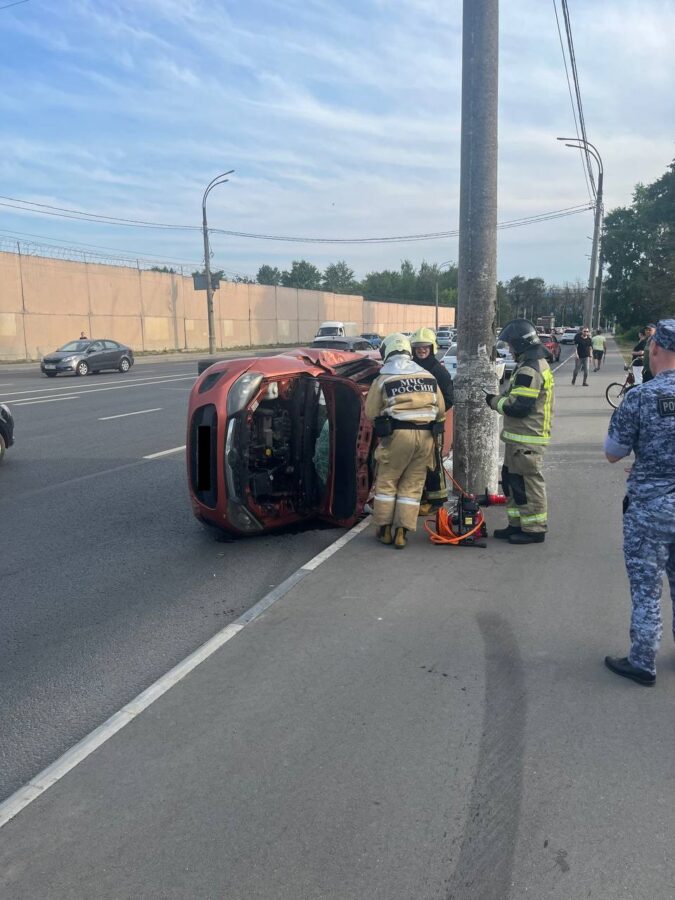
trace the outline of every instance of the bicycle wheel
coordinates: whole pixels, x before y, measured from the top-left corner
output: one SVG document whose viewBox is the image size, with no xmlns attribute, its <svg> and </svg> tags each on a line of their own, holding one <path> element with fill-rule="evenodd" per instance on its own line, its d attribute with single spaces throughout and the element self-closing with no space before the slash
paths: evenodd
<svg viewBox="0 0 675 900">
<path fill-rule="evenodd" d="M 625 384 L 621 383 L 610 383 L 605 392 L 608 403 L 615 409 L 621 404 L 626 392 Z"/>
</svg>

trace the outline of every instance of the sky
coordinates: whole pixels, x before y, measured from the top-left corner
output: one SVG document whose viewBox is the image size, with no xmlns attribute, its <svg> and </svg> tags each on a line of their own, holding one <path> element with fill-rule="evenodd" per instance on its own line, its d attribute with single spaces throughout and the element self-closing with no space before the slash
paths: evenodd
<svg viewBox="0 0 675 900">
<path fill-rule="evenodd" d="M 80 247 L 93 253 L 136 256 L 191 270 L 203 260 L 201 202 L 204 188 L 219 172 L 236 171 L 208 196 L 210 227 L 258 234 L 330 238 L 379 237 L 448 231 L 459 227 L 462 0 L 58 0 L 30 0 L 0 11 L 0 195 L 123 218 L 196 226 L 192 231 L 131 228 L 23 213 L 0 205 L 0 249 L 11 249 L 15 240 Z M 588 136 L 604 159 L 606 210 L 630 203 L 634 185 L 658 179 L 674 157 L 675 85 L 675 0 L 568 0 Z M 589 199 L 579 154 L 554 140 L 575 131 L 552 0 L 507 0 L 500 9 L 499 222 L 574 206 Z M 382 245 L 288 243 L 212 234 L 213 267 L 254 277 L 262 263 L 289 269 L 293 259 L 308 259 L 320 268 L 344 258 L 359 277 L 410 259 L 413 263 L 457 261 L 457 238 Z M 542 276 L 549 284 L 588 279 L 592 212 L 498 232 L 498 278 Z"/>
</svg>

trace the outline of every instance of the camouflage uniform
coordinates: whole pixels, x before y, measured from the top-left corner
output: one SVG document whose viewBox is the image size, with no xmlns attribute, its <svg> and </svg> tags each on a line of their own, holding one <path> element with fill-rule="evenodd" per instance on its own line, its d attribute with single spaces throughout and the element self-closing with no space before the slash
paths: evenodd
<svg viewBox="0 0 675 900">
<path fill-rule="evenodd" d="M 632 612 L 630 632 L 631 648 L 628 659 L 631 664 L 654 675 L 656 656 L 662 632 L 660 604 L 664 571 L 668 578 L 673 605 L 675 637 L 675 370 L 666 370 L 630 391 L 612 417 L 604 447 L 611 456 L 623 457 L 634 451 L 635 461 L 628 480 L 623 523 L 625 563 L 631 588 Z M 657 340 L 660 345 L 675 351 L 675 319 L 658 323 Z M 663 342 L 672 340 L 672 348 Z"/>
</svg>

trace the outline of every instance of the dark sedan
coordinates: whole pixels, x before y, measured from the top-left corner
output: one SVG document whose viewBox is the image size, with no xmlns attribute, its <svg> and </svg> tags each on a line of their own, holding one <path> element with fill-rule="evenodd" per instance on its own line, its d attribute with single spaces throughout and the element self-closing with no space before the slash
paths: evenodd
<svg viewBox="0 0 675 900">
<path fill-rule="evenodd" d="M 109 339 L 70 341 L 54 352 L 44 357 L 41 362 L 41 371 L 48 377 L 54 377 L 58 374 L 72 374 L 83 376 L 105 370 L 115 370 L 126 373 L 134 363 L 133 349 Z"/>
<path fill-rule="evenodd" d="M 0 403 L 0 463 L 3 459 L 7 448 L 14 443 L 14 422 L 12 414 L 8 406 L 4 403 Z"/>
</svg>

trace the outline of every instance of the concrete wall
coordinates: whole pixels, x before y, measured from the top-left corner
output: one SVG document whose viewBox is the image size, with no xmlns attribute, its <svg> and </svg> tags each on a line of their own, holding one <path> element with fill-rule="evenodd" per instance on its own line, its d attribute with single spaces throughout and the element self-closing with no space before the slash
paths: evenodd
<svg viewBox="0 0 675 900">
<path fill-rule="evenodd" d="M 0 360 L 36 359 L 83 332 L 92 337 L 108 337 L 129 344 L 135 351 L 197 350 L 209 347 L 205 292 L 195 292 L 191 277 L 122 267 L 75 262 L 0 252 Z M 434 326 L 434 307 L 367 301 L 361 297 L 287 288 L 223 282 L 214 294 L 217 345 L 222 348 L 310 342 L 322 321 L 333 319 L 357 323 L 361 331 L 385 334 L 395 331 L 412 331 L 423 325 Z M 454 309 L 440 308 L 439 324 L 454 325 Z"/>
</svg>

